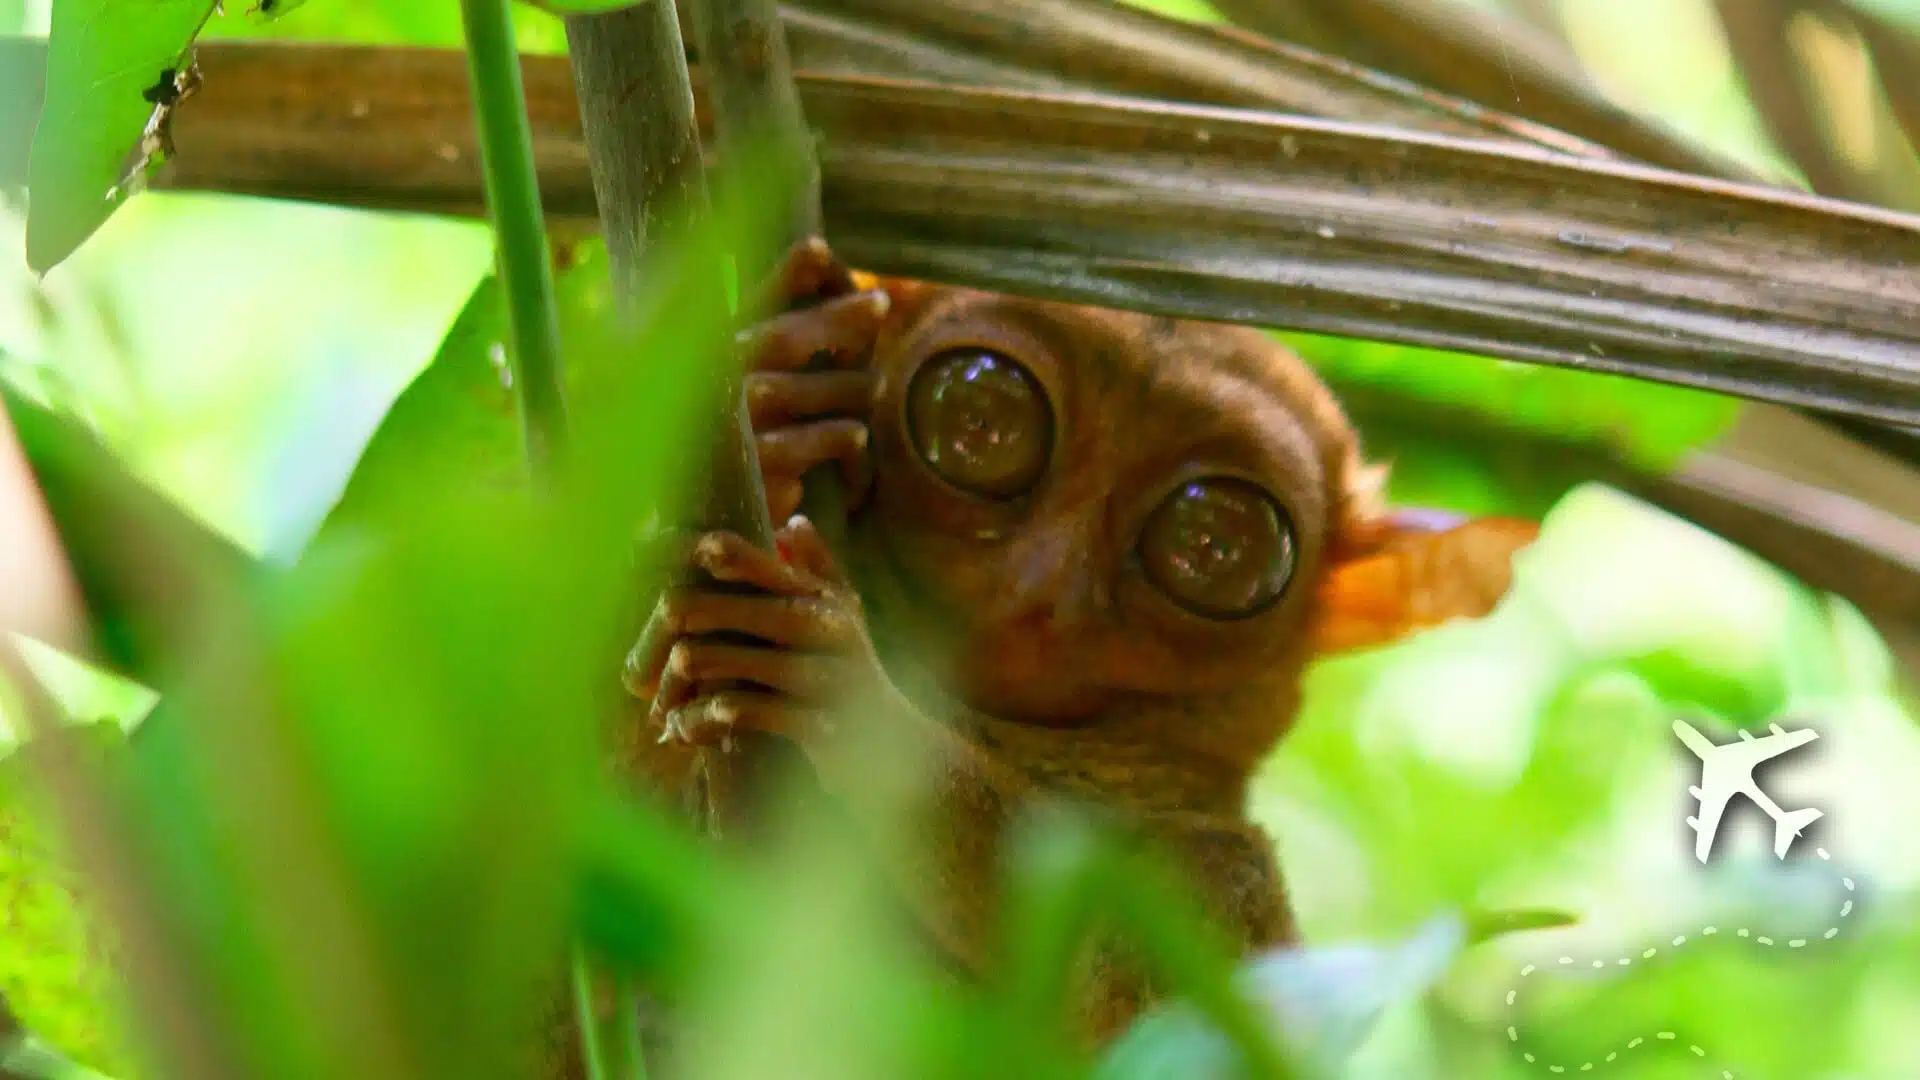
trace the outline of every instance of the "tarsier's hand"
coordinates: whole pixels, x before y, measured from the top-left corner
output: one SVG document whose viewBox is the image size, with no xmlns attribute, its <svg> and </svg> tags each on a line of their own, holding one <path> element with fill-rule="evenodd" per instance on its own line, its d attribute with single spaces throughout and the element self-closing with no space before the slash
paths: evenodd
<svg viewBox="0 0 1920 1080">
<path fill-rule="evenodd" d="M 878 330 L 889 308 L 889 295 L 879 290 L 857 291 L 852 274 L 818 238 L 796 244 L 771 289 L 770 306 L 785 311 L 740 335 L 749 360 L 744 389 L 772 520 L 784 521 L 800 508 L 803 474 L 820 464 L 836 462 L 846 482 L 849 509 L 857 508 L 872 486 L 867 422 L 875 380 L 867 364 Z"/>
<path fill-rule="evenodd" d="M 811 755 L 833 734 L 832 717 L 843 702 L 883 687 L 886 680 L 869 639 L 858 595 L 840 572 L 819 533 L 803 518 L 795 518 L 775 534 L 779 552 L 764 552 L 733 532 L 706 533 L 693 544 L 690 562 L 712 580 L 676 586 L 665 594 L 627 667 L 627 687 L 637 696 L 653 700 L 653 720 L 662 727 L 661 740 L 703 745 L 723 744 L 735 730 L 757 731 L 789 739 Z M 717 633 L 744 634 L 757 642 L 713 639 Z M 752 585 L 759 592 L 726 591 L 727 586 Z"/>
</svg>

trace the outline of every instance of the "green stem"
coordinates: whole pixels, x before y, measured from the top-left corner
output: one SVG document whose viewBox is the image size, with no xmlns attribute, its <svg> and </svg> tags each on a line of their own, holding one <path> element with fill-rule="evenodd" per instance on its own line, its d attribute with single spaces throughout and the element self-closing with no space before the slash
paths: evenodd
<svg viewBox="0 0 1920 1080">
<path fill-rule="evenodd" d="M 647 1068 L 644 1047 L 639 1025 L 640 994 L 631 978 L 623 976 L 619 981 L 616 999 L 618 1012 L 615 1019 L 618 1051 L 616 1080 L 647 1080 Z"/>
<path fill-rule="evenodd" d="M 530 464 L 537 475 L 546 475 L 562 446 L 564 418 L 559 337 L 553 281 L 517 51 L 514 41 L 507 0 L 461 0 L 487 203 L 495 232 L 497 267 L 506 297 L 513 379 L 524 426 Z"/>
<path fill-rule="evenodd" d="M 573 956 L 572 969 L 577 1026 L 580 1040 L 584 1068 L 587 1080 L 611 1080 L 601 1042 L 598 1011 L 595 1007 L 591 971 L 585 949 L 576 945 Z"/>
</svg>

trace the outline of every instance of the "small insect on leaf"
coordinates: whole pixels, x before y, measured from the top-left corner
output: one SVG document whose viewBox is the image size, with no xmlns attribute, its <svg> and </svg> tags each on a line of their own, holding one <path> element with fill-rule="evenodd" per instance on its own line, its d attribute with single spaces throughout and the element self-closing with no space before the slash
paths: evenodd
<svg viewBox="0 0 1920 1080">
<path fill-rule="evenodd" d="M 49 38 L 44 109 L 36 129 L 29 167 L 28 263 L 41 274 L 63 260 L 85 241 L 144 179 L 147 168 L 166 150 L 166 114 L 191 88 L 189 46 L 215 8 L 215 0 L 148 0 L 133 5 L 103 0 L 70 0 L 53 5 Z"/>
<path fill-rule="evenodd" d="M 270 21 L 279 18 L 304 5 L 307 0 L 258 0 L 246 13 L 251 17 L 264 21 Z"/>
</svg>

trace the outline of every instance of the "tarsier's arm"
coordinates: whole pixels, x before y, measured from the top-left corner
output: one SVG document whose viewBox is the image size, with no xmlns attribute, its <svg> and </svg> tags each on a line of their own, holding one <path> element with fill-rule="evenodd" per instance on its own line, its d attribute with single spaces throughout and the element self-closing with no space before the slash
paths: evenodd
<svg viewBox="0 0 1920 1080">
<path fill-rule="evenodd" d="M 1422 540 L 1372 512 L 1350 432 L 1310 373 L 1258 335 L 1057 305 L 994 308 L 991 297 L 925 288 L 865 289 L 817 243 L 795 249 L 777 289 L 789 301 L 818 301 L 750 331 L 747 399 L 780 550 L 768 554 L 727 533 L 700 538 L 691 561 L 717 580 L 758 586 L 757 595 L 681 586 L 670 591 L 628 675 L 669 744 L 712 744 L 741 729 L 776 735 L 800 747 L 830 794 L 878 839 L 905 826 L 912 843 L 886 845 L 885 865 L 929 936 L 966 971 L 991 972 L 1004 844 L 1019 818 L 1043 798 L 1096 802 L 1176 859 L 1213 917 L 1248 950 L 1289 941 L 1292 927 L 1270 840 L 1243 813 L 1245 779 L 1284 729 L 1294 701 L 1290 686 L 1319 634 L 1338 646 L 1371 643 L 1456 613 L 1479 614 L 1503 588 L 1507 534 L 1458 530 Z M 798 509 L 804 472 L 837 462 L 855 512 L 879 488 L 878 507 L 862 523 L 923 569 L 907 608 L 937 610 L 972 635 L 948 675 L 966 691 L 933 715 L 883 669 L 855 583 Z M 1097 948 L 1082 1001 L 1090 1035 L 1114 1032 L 1152 995 L 1133 968 Z M 1472 589 L 1433 590 L 1422 584 L 1455 548 L 1499 570 Z M 858 758 L 856 749 L 875 731 L 904 737 L 929 763 L 923 774 Z M 1160 501 L 1151 515 L 1133 512 L 1135 487 Z M 714 641 L 722 631 L 762 640 L 764 648 Z M 1122 451 L 1101 444 L 1117 430 L 1132 442 Z M 912 489 L 931 461 L 945 473 Z M 891 420 L 873 414 L 879 395 L 892 402 Z"/>
</svg>

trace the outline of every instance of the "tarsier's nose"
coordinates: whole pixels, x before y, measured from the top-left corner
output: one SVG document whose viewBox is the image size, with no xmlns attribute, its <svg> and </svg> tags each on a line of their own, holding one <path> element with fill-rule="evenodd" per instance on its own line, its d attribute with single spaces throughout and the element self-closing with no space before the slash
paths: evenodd
<svg viewBox="0 0 1920 1080">
<path fill-rule="evenodd" d="M 1082 620 L 1104 604 L 1104 586 L 1097 572 L 1093 524 L 1086 520 L 1056 522 L 1027 531 L 1007 546 L 1006 557 L 1009 561 L 1005 593 L 990 600 L 995 621 L 1042 629 L 1052 628 Z"/>
</svg>

